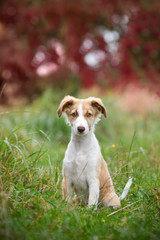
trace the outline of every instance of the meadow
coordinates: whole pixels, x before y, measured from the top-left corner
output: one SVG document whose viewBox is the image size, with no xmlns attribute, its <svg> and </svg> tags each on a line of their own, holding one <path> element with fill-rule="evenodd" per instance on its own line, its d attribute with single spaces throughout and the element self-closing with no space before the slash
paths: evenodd
<svg viewBox="0 0 160 240">
<path fill-rule="evenodd" d="M 63 97 L 63 93 L 48 91 L 30 105 L 10 108 L 0 106 L 0 239 L 25 239 L 23 240 L 38 239 L 91 239 L 95 240 L 110 239 L 150 239 L 154 240 L 159 239 L 160 233 L 160 121 L 160 111 L 151 111 L 139 113 L 126 111 L 119 106 L 119 97 L 113 94 L 108 95 L 103 97 L 103 101 L 108 111 L 108 119 L 102 117 L 96 128 L 95 132 L 100 144 L 103 156 L 107 162 L 115 187 L 117 193 L 120 196 L 129 177 L 133 177 L 133 183 L 126 199 L 122 200 L 121 207 L 116 210 L 112 208 L 105 209 L 100 205 L 97 210 L 90 209 L 80 206 L 76 203 L 69 204 L 62 200 L 61 184 L 62 176 L 62 162 L 65 150 L 70 138 L 70 129 L 66 124 L 64 118 L 58 118 L 56 111 L 60 101 Z M 81 96 L 86 95 L 82 93 Z"/>
</svg>

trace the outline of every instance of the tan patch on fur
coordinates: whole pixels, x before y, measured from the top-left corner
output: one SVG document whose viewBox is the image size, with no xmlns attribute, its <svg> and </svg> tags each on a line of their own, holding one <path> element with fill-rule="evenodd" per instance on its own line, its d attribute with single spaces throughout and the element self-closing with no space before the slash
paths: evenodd
<svg viewBox="0 0 160 240">
<path fill-rule="evenodd" d="M 91 98 L 87 98 L 91 100 L 91 104 L 95 109 L 103 114 L 106 119 L 107 115 L 107 111 L 105 107 L 100 98 L 90 97 Z"/>
<path fill-rule="evenodd" d="M 94 120 L 97 116 L 98 115 L 96 110 L 92 107 L 91 102 L 91 100 L 90 102 L 87 98 L 86 100 L 84 100 L 82 104 L 83 114 L 88 124 L 89 128 L 90 129 L 93 123 L 93 118 Z M 92 114 L 90 115 L 92 116 L 87 116 L 88 113 Z"/>
<path fill-rule="evenodd" d="M 83 103 L 84 115 L 86 110 L 93 112 L 93 114 L 96 118 L 100 113 L 104 114 L 105 117 L 107 117 L 107 111 L 100 98 L 91 97 L 84 99 L 80 99 L 70 96 L 66 96 L 61 102 L 59 107 L 57 111 L 59 117 L 61 117 L 62 113 L 62 112 L 66 112 L 68 116 L 72 113 L 70 112 L 74 110 L 76 111 L 78 109 L 78 105 L 81 103 Z"/>
<path fill-rule="evenodd" d="M 89 109 L 89 107 L 91 111 L 94 111 L 94 115 L 96 116 L 100 114 L 100 113 L 104 114 L 105 117 L 107 117 L 107 111 L 100 98 L 90 97 L 88 98 L 83 100 L 84 109 L 87 108 Z"/>
<path fill-rule="evenodd" d="M 62 100 L 57 111 L 58 116 L 61 117 L 62 113 L 67 111 L 67 109 L 71 109 L 70 108 L 77 100 L 77 99 L 71 96 L 65 96 Z"/>
<path fill-rule="evenodd" d="M 100 188 L 100 192 L 99 201 L 103 203 L 104 205 L 108 207 L 108 206 L 112 206 L 116 207 L 120 206 L 120 201 L 118 197 L 115 192 L 115 191 L 111 178 L 110 173 L 109 173 L 107 165 L 103 158 L 101 157 L 100 163 L 98 167 L 99 176 Z"/>
<path fill-rule="evenodd" d="M 65 175 L 65 171 L 63 170 L 64 171 L 63 174 L 62 187 L 63 198 L 66 199 L 68 195 L 68 180 L 66 176 Z"/>
<path fill-rule="evenodd" d="M 78 117 L 78 115 L 75 117 L 72 116 L 72 113 L 77 112 L 79 104 L 80 104 L 80 100 L 79 99 L 75 99 L 75 102 L 74 100 L 73 105 L 68 108 L 66 108 L 64 112 L 67 114 L 68 118 L 71 123 Z"/>
</svg>

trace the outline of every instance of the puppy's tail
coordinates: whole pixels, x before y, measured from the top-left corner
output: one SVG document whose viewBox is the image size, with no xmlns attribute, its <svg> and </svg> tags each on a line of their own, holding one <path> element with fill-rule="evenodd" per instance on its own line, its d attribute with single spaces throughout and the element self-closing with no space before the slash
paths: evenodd
<svg viewBox="0 0 160 240">
<path fill-rule="evenodd" d="M 132 183 L 132 179 L 134 179 L 130 177 L 127 183 L 126 184 L 124 189 L 120 197 L 120 200 L 124 199 L 127 195 Z"/>
</svg>

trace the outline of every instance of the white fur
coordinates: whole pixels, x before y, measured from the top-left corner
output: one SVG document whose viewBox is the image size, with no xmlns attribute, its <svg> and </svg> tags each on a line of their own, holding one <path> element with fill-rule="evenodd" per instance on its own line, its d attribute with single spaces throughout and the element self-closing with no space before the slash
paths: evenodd
<svg viewBox="0 0 160 240">
<path fill-rule="evenodd" d="M 98 160 L 100 156 L 100 150 L 99 145 L 95 136 L 93 132 L 90 132 L 90 133 L 84 136 L 80 136 L 72 134 L 71 140 L 66 151 L 65 156 L 63 163 L 63 168 L 65 169 L 65 173 L 70 182 L 70 185 L 74 185 L 73 186 L 76 190 L 78 196 L 81 200 L 85 202 L 87 200 L 82 198 L 87 195 L 88 189 L 89 187 L 89 195 L 88 204 L 89 206 L 95 204 L 97 204 L 99 196 L 99 184 L 97 181 L 97 176 L 96 167 L 98 163 Z"/>
<path fill-rule="evenodd" d="M 70 190 L 74 187 L 79 198 L 82 202 L 86 202 L 85 196 L 87 196 L 89 190 L 88 203 L 89 206 L 97 204 L 99 196 L 99 185 L 96 168 L 101 155 L 100 147 L 96 138 L 94 134 L 94 126 L 92 126 L 90 130 L 87 121 L 84 117 L 82 107 L 82 103 L 80 103 L 78 109 L 79 116 L 71 125 L 72 128 L 71 139 L 68 145 L 63 163 L 63 167 L 66 175 L 69 180 Z M 77 129 L 80 126 L 86 127 L 84 133 L 80 134 Z"/>
</svg>

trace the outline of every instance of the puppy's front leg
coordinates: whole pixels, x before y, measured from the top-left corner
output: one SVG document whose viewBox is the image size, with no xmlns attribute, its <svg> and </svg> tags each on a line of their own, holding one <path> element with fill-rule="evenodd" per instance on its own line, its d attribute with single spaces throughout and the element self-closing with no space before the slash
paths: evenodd
<svg viewBox="0 0 160 240">
<path fill-rule="evenodd" d="M 63 200 L 67 200 L 69 203 L 71 201 L 72 189 L 72 185 L 69 179 L 64 175 L 62 182 L 62 186 Z"/>
<path fill-rule="evenodd" d="M 89 180 L 88 185 L 89 183 L 89 193 L 88 206 L 90 207 L 94 205 L 97 205 L 99 197 L 99 183 L 98 179 L 91 179 L 93 180 Z"/>
</svg>

